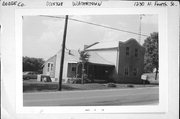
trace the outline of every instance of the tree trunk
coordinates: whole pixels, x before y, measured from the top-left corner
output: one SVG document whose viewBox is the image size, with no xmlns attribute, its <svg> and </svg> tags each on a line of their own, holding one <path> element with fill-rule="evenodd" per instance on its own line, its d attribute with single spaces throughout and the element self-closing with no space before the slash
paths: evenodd
<svg viewBox="0 0 180 119">
<path fill-rule="evenodd" d="M 78 78 L 78 75 L 79 63 L 77 63 L 76 68 L 76 78 Z"/>
<path fill-rule="evenodd" d="M 84 84 L 84 63 L 82 61 L 82 73 L 81 84 Z"/>
<path fill-rule="evenodd" d="M 156 68 L 155 80 L 157 80 L 158 68 Z"/>
</svg>

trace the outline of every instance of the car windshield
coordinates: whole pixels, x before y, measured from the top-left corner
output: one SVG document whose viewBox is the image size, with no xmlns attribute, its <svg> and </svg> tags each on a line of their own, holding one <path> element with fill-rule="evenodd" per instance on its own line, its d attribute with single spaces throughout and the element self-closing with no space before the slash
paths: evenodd
<svg viewBox="0 0 180 119">
<path fill-rule="evenodd" d="M 23 75 L 25 75 L 29 73 L 30 72 L 23 72 Z"/>
</svg>

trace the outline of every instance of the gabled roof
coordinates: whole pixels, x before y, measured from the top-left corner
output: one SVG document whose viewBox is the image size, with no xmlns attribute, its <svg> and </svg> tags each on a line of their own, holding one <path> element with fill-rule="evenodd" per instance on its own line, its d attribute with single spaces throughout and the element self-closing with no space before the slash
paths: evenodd
<svg viewBox="0 0 180 119">
<path fill-rule="evenodd" d="M 136 39 L 132 38 L 130 38 L 130 39 L 124 42 L 120 41 L 113 41 L 99 42 L 95 44 L 90 46 L 86 49 L 85 50 L 87 51 L 94 50 L 109 49 L 113 49 L 118 48 L 119 43 L 124 44 L 126 44 L 133 41 L 137 43 L 138 45 L 142 47 L 137 41 Z"/>
<path fill-rule="evenodd" d="M 79 62 L 79 52 L 75 50 L 71 49 L 66 50 L 68 49 L 65 50 L 65 55 L 64 60 L 69 61 Z M 61 57 L 61 50 L 59 50 L 58 53 Z"/>
<path fill-rule="evenodd" d="M 143 46 L 135 39 L 134 38 L 130 38 L 130 39 L 122 43 L 127 44 L 131 42 L 135 42 L 141 47 Z"/>
<path fill-rule="evenodd" d="M 79 62 L 79 55 L 78 51 L 74 50 L 70 49 L 72 50 L 67 50 L 66 48 L 65 53 L 65 55 L 64 60 L 69 61 Z M 61 58 L 61 51 L 60 49 L 57 53 L 48 59 L 47 59 L 45 63 L 51 59 L 52 58 L 56 56 L 60 56 Z M 44 65 L 44 64 L 43 63 L 43 65 Z"/>
<path fill-rule="evenodd" d="M 86 49 L 87 51 L 90 50 L 105 49 L 119 48 L 118 47 L 119 41 L 107 41 L 105 42 L 101 42 L 97 43 L 94 45 L 90 47 L 89 47 Z"/>
</svg>

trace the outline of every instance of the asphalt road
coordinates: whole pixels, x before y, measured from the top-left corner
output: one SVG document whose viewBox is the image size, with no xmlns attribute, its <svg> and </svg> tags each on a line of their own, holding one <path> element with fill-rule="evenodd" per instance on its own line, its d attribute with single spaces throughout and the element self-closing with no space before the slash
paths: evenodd
<svg viewBox="0 0 180 119">
<path fill-rule="evenodd" d="M 26 106 L 101 106 L 120 105 L 153 105 L 158 104 L 159 100 L 159 88 L 157 87 L 146 87 L 142 88 L 138 88 L 120 89 L 95 90 L 83 91 L 72 91 L 52 92 L 42 92 L 28 93 L 24 93 L 23 96 L 23 105 Z"/>
</svg>

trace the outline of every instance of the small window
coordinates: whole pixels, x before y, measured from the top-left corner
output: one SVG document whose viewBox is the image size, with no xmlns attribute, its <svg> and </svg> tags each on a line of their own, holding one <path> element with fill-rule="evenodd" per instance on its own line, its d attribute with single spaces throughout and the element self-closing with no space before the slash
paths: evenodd
<svg viewBox="0 0 180 119">
<path fill-rule="evenodd" d="M 138 68 L 134 68 L 133 71 L 133 75 L 136 76 L 137 76 L 137 72 L 138 74 L 137 69 Z"/>
<path fill-rule="evenodd" d="M 75 72 L 76 71 L 76 67 L 72 67 L 72 71 Z"/>
<path fill-rule="evenodd" d="M 129 72 L 128 73 L 128 68 L 125 68 L 124 72 L 125 76 L 128 76 Z"/>
<path fill-rule="evenodd" d="M 136 47 L 135 52 L 135 57 L 138 57 L 138 49 Z"/>
<path fill-rule="evenodd" d="M 53 69 L 53 64 L 51 64 L 51 72 Z"/>
<path fill-rule="evenodd" d="M 48 70 L 48 72 L 53 70 L 53 63 L 48 63 L 47 72 Z"/>
<path fill-rule="evenodd" d="M 129 47 L 126 47 L 126 56 L 130 55 L 129 54 Z"/>
<path fill-rule="evenodd" d="M 50 67 L 50 63 L 48 63 L 48 67 L 47 70 L 49 73 Z"/>
</svg>

